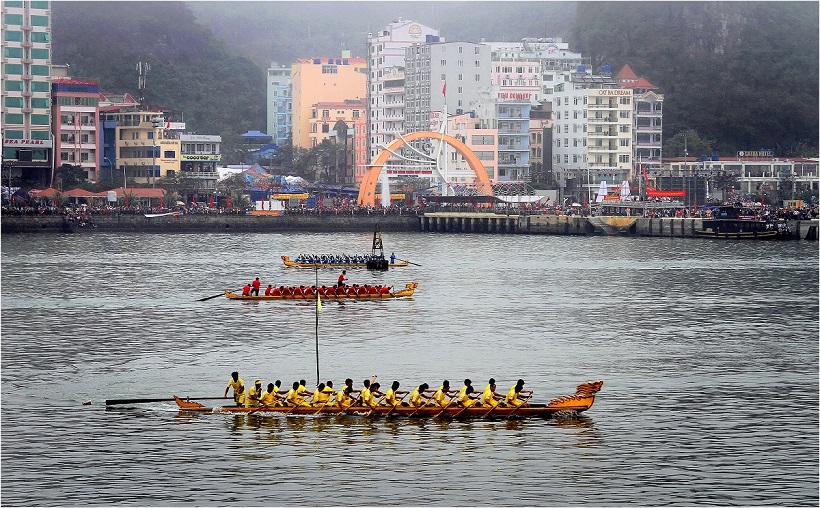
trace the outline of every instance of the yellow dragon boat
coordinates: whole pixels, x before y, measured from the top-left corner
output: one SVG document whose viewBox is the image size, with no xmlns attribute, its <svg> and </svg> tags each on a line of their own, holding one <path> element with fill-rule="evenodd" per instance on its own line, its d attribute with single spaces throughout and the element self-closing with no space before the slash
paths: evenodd
<svg viewBox="0 0 820 508">
<path fill-rule="evenodd" d="M 367 262 L 346 262 L 338 263 L 340 262 L 317 263 L 303 262 L 292 260 L 289 256 L 281 255 L 282 260 L 287 267 L 306 268 L 367 268 Z M 410 261 L 398 261 L 393 263 L 388 263 L 389 268 L 400 267 L 407 267 Z"/>
<path fill-rule="evenodd" d="M 326 294 L 319 295 L 322 300 L 340 300 L 344 299 L 357 300 L 374 300 L 400 298 L 409 297 L 413 295 L 418 284 L 418 282 L 405 283 L 405 288 L 396 291 L 392 291 L 385 293 L 343 293 L 337 294 L 329 292 Z M 228 299 L 235 300 L 316 300 L 316 294 L 299 294 L 266 296 L 262 295 L 258 296 L 253 295 L 245 296 L 226 290 L 225 295 Z"/>
<path fill-rule="evenodd" d="M 454 404 L 443 408 L 432 405 L 419 407 L 403 406 L 378 406 L 374 407 L 352 406 L 345 408 L 329 405 L 315 407 L 303 406 L 253 407 L 234 406 L 208 407 L 198 402 L 174 396 L 175 401 L 181 410 L 196 412 L 221 413 L 249 413 L 271 415 L 283 414 L 304 415 L 322 414 L 337 415 L 343 414 L 411 417 L 485 418 L 490 417 L 504 418 L 517 417 L 537 417 L 548 418 L 558 413 L 572 412 L 580 413 L 589 409 L 594 403 L 595 395 L 602 387 L 603 381 L 581 383 L 577 386 L 575 394 L 556 398 L 545 404 L 530 404 L 526 406 L 516 407 L 497 406 L 493 408 L 484 406 L 461 407 Z"/>
</svg>

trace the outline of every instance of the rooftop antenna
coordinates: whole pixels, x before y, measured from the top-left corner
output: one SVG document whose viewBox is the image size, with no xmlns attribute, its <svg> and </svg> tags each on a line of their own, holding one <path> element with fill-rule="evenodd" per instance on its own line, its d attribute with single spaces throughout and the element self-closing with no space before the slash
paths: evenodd
<svg viewBox="0 0 820 508">
<path fill-rule="evenodd" d="M 149 63 L 145 62 L 138 62 L 136 69 L 139 75 L 138 81 L 139 99 L 138 99 L 141 109 L 144 108 L 145 95 L 146 83 L 146 77 L 147 73 L 150 69 Z"/>
</svg>

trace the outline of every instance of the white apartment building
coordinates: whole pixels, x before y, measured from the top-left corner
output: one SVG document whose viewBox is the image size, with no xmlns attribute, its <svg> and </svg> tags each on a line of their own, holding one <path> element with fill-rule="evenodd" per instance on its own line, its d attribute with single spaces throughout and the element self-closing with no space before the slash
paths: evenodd
<svg viewBox="0 0 820 508">
<path fill-rule="evenodd" d="M 633 89 L 633 164 L 642 164 L 647 172 L 656 173 L 661 169 L 662 151 L 663 106 L 664 95 L 659 93 L 657 87 L 653 85 L 645 78 L 636 76 L 629 66 L 625 65 L 615 78 L 621 87 Z"/>
<path fill-rule="evenodd" d="M 614 187 L 629 178 L 632 167 L 632 127 L 633 95 L 631 89 L 621 89 L 610 76 L 592 76 L 584 74 L 575 74 L 569 82 L 556 87 L 553 100 L 554 121 L 552 134 L 553 168 L 556 179 L 566 195 L 572 195 L 578 199 L 589 199 L 603 180 Z"/>
<path fill-rule="evenodd" d="M 556 86 L 560 84 L 569 82 L 573 73 L 590 71 L 589 59 L 582 57 L 581 53 L 570 51 L 568 43 L 564 42 L 559 38 L 525 38 L 518 42 L 486 42 L 491 48 L 491 55 L 494 73 L 504 74 L 510 76 L 502 79 L 512 80 L 506 86 L 514 86 L 512 81 L 532 80 L 530 69 L 535 63 L 537 67 L 536 75 L 538 83 L 534 85 L 540 89 L 537 93 L 531 92 L 530 100 L 533 105 L 545 100 L 551 100 Z M 527 84 L 528 90 L 532 85 Z"/>
<path fill-rule="evenodd" d="M 397 19 L 375 34 L 368 34 L 367 44 L 368 48 L 367 113 L 369 131 L 367 152 L 372 160 L 381 150 L 380 146 L 385 146 L 395 139 L 397 133 L 404 133 L 404 83 L 405 49 L 411 45 L 444 40 L 439 37 L 439 31 L 412 20 Z"/>
</svg>

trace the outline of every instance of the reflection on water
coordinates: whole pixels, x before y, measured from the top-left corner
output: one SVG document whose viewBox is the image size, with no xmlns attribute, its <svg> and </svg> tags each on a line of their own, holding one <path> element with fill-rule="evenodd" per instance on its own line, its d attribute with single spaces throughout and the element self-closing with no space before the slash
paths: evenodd
<svg viewBox="0 0 820 508">
<path fill-rule="evenodd" d="M 344 378 L 399 380 L 403 388 L 449 380 L 498 378 L 501 390 L 523 377 L 539 403 L 574 392 L 577 383 L 599 379 L 606 382 L 593 407 L 582 415 L 560 414 L 551 419 L 501 418 L 471 419 L 205 413 L 179 411 L 173 402 L 104 408 L 104 399 L 184 395 L 220 396 L 233 369 L 247 379 L 282 380 L 284 385 L 315 375 L 316 312 L 312 303 L 195 301 L 259 276 L 266 284 L 333 284 L 338 272 L 285 269 L 277 255 L 308 251 L 346 251 L 371 244 L 367 234 L 4 236 L 2 244 L 2 492 L 4 505 L 257 505 L 262 494 L 266 505 L 593 505 L 648 504 L 818 505 L 818 277 L 816 244 L 712 242 L 683 239 L 648 239 L 392 234 L 384 240 L 397 255 L 423 265 L 383 272 L 349 271 L 350 282 L 421 283 L 413 299 L 324 305 L 319 317 L 320 377 L 340 384 Z M 257 471 L 273 475 L 276 483 L 248 482 Z"/>
</svg>

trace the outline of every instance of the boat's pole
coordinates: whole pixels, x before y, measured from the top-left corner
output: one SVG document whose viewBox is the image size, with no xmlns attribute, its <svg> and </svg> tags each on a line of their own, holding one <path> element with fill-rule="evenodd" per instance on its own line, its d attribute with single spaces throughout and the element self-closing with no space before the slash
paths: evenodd
<svg viewBox="0 0 820 508">
<path fill-rule="evenodd" d="M 317 302 L 315 312 L 315 335 L 316 357 L 317 382 L 316 386 L 318 386 L 320 382 L 319 363 L 319 346 L 318 337 L 319 315 L 319 311 L 320 299 L 318 281 L 318 267 L 314 265 L 315 279 L 316 294 Z"/>
</svg>

